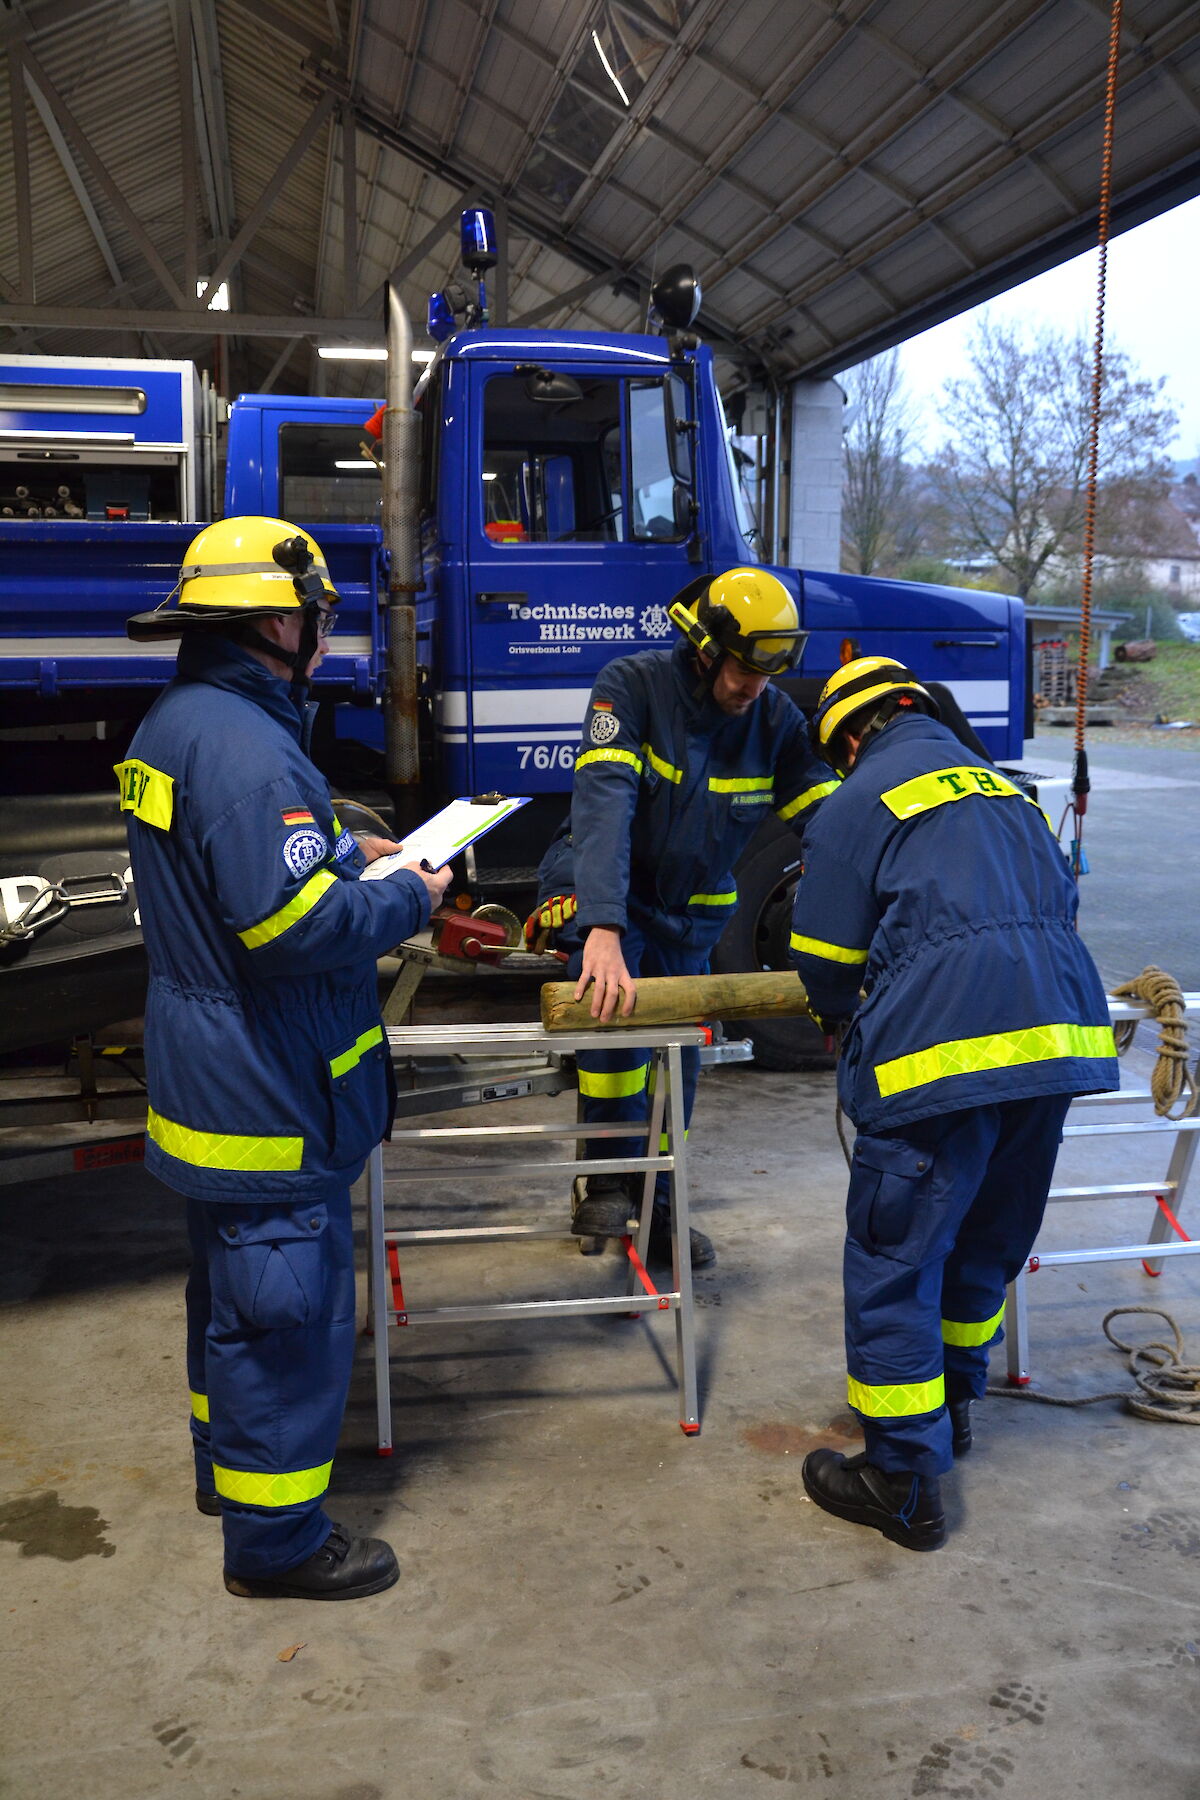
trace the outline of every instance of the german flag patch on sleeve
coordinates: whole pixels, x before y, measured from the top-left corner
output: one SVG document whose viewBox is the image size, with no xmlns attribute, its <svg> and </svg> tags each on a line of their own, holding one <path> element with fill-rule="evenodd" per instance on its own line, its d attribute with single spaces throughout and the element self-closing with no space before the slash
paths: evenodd
<svg viewBox="0 0 1200 1800">
<path fill-rule="evenodd" d="M 281 816 L 284 824 L 290 827 L 307 824 L 315 824 L 314 816 L 309 809 L 302 807 L 282 809 Z"/>
</svg>

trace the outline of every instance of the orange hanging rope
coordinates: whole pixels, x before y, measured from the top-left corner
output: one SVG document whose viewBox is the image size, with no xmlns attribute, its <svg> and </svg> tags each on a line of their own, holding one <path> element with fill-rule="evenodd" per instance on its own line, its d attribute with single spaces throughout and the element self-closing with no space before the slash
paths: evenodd
<svg viewBox="0 0 1200 1800">
<path fill-rule="evenodd" d="M 1082 825 L 1090 789 L 1086 745 L 1086 716 L 1095 540 L 1095 527 L 1102 400 L 1104 335 L 1108 244 L 1110 224 L 1112 168 L 1122 9 L 1122 0 L 1112 0 L 1103 129 L 1098 228 L 1099 264 L 1091 397 L 1081 605 L 1081 623 L 1074 742 L 1075 753 L 1072 786 L 1075 835 L 1072 845 L 1072 863 L 1077 876 L 1087 868 L 1082 853 Z"/>
</svg>

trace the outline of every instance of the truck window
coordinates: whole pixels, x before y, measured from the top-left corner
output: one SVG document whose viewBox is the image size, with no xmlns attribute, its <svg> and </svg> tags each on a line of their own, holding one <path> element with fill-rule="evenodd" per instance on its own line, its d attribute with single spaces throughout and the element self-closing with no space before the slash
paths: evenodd
<svg viewBox="0 0 1200 1800">
<path fill-rule="evenodd" d="M 672 465 L 669 421 L 664 384 L 661 380 L 631 382 L 629 393 L 629 430 L 633 536 L 639 540 L 678 541 L 674 508 L 676 470 Z M 682 452 L 690 468 L 690 452 L 685 448 Z"/>
<path fill-rule="evenodd" d="M 625 535 L 621 474 L 620 383 L 612 379 L 583 377 L 551 398 L 538 398 L 540 370 L 491 377 L 485 386 L 483 462 L 481 488 L 483 526 L 487 536 L 497 544 L 622 541 Z"/>
<path fill-rule="evenodd" d="M 382 516 L 382 489 L 379 471 L 363 454 L 360 445 L 367 437 L 362 427 L 290 422 L 279 427 L 280 508 L 284 518 L 297 522 L 378 523 Z"/>
</svg>

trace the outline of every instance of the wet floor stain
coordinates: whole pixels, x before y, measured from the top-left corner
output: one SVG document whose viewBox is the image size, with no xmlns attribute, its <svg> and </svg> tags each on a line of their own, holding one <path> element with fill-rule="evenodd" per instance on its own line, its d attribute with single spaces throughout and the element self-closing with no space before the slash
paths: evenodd
<svg viewBox="0 0 1200 1800">
<path fill-rule="evenodd" d="M 46 1556 L 68 1562 L 92 1555 L 111 1557 L 117 1547 L 102 1536 L 109 1523 L 92 1507 L 72 1507 L 60 1502 L 56 1489 L 49 1492 L 18 1498 L 0 1506 L 0 1540 L 19 1543 L 23 1557 Z"/>
<path fill-rule="evenodd" d="M 832 1418 L 824 1427 L 812 1431 L 781 1421 L 767 1421 L 745 1427 L 740 1435 L 748 1447 L 764 1454 L 778 1456 L 803 1456 L 818 1448 L 827 1446 L 837 1448 L 861 1437 L 860 1423 L 850 1413 L 841 1413 Z"/>
</svg>

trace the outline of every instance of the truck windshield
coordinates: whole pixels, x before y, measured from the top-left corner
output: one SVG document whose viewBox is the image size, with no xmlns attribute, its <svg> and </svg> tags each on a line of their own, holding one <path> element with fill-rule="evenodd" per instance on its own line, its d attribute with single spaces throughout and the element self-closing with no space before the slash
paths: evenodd
<svg viewBox="0 0 1200 1800">
<path fill-rule="evenodd" d="M 283 518 L 299 522 L 377 523 L 382 515 L 382 491 L 380 473 L 359 447 L 367 437 L 362 427 L 307 423 L 281 425 L 279 438 L 280 505 Z"/>
</svg>

